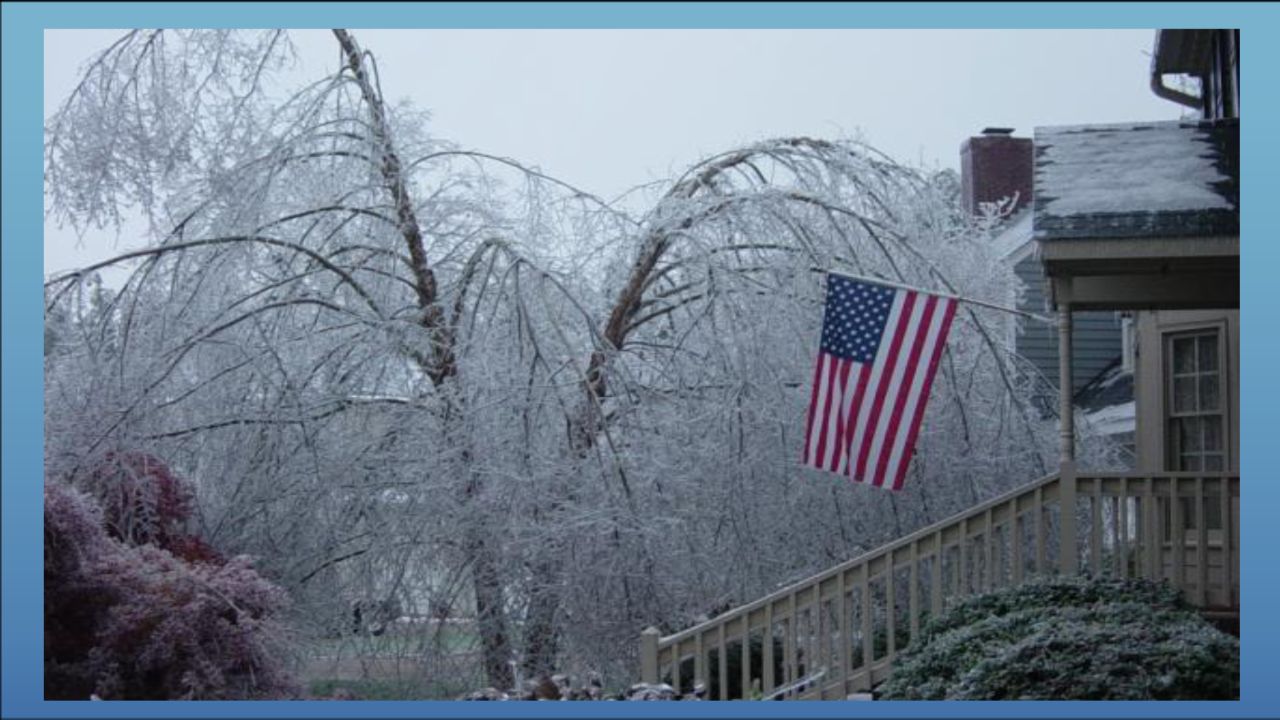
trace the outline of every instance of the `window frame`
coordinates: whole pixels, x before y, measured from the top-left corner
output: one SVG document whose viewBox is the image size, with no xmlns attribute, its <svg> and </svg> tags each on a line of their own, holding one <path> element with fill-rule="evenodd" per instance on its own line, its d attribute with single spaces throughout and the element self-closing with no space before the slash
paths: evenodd
<svg viewBox="0 0 1280 720">
<path fill-rule="evenodd" d="M 1161 347 L 1160 368 L 1161 425 L 1160 434 L 1165 466 L 1172 472 L 1215 474 L 1229 474 L 1233 466 L 1232 439 L 1232 394 L 1233 370 L 1230 364 L 1230 340 L 1228 323 L 1224 321 L 1209 321 L 1161 327 L 1159 333 Z M 1174 413 L 1175 378 L 1174 367 L 1175 359 L 1173 351 L 1175 340 L 1215 335 L 1217 342 L 1218 409 L 1212 413 L 1202 412 Z M 1174 420 L 1179 417 L 1201 417 L 1214 415 L 1221 417 L 1221 443 L 1222 469 L 1215 470 L 1174 470 L 1179 466 L 1178 443 L 1174 435 Z M 1196 517 L 1186 498 L 1170 499 L 1165 497 L 1160 503 L 1162 534 L 1165 544 L 1170 543 L 1173 517 L 1171 502 L 1180 502 L 1185 546 L 1195 546 L 1196 540 Z M 1223 522 L 1221 517 L 1205 515 L 1208 546 L 1218 546 L 1222 543 Z M 1200 378 L 1197 343 L 1197 372 L 1193 375 Z M 1202 467 L 1204 450 L 1200 450 Z"/>
<path fill-rule="evenodd" d="M 1172 471 L 1195 472 L 1226 472 L 1232 467 L 1231 386 L 1229 359 L 1227 352 L 1228 339 L 1227 330 L 1224 323 L 1205 323 L 1197 325 L 1161 330 L 1162 351 L 1162 375 L 1161 382 L 1162 406 L 1161 431 L 1165 465 Z M 1215 335 L 1217 342 L 1216 354 L 1219 404 L 1215 411 L 1174 412 L 1175 398 L 1174 343 L 1179 340 Z M 1202 465 L 1201 470 L 1181 470 L 1178 442 L 1173 431 L 1174 421 L 1179 418 L 1208 417 L 1215 416 L 1221 418 L 1220 442 L 1221 468 L 1217 470 L 1204 470 L 1203 465 L 1204 449 L 1200 450 Z M 1193 376 L 1200 377 L 1197 345 L 1197 371 Z"/>
</svg>

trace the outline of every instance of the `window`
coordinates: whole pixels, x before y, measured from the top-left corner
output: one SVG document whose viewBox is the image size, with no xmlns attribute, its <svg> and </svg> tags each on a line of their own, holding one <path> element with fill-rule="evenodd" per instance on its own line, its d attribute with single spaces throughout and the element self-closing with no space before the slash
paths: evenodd
<svg viewBox="0 0 1280 720">
<path fill-rule="evenodd" d="M 1169 467 L 1175 471 L 1221 471 L 1227 467 L 1226 385 L 1223 371 L 1225 364 L 1222 334 L 1218 328 L 1167 335 L 1167 443 Z"/>
<path fill-rule="evenodd" d="M 1227 395 L 1229 386 L 1226 372 L 1225 333 L 1219 326 L 1164 334 L 1166 388 L 1165 393 L 1167 467 L 1173 471 L 1222 471 L 1228 468 L 1228 429 Z M 1203 516 L 1209 544 L 1220 544 L 1223 521 L 1220 503 L 1217 499 L 1217 491 L 1211 491 L 1200 501 L 1204 504 L 1198 509 L 1196 498 L 1184 496 L 1176 498 L 1185 544 L 1195 544 L 1198 517 Z M 1173 508 L 1168 498 L 1160 498 L 1159 507 L 1162 515 L 1165 541 L 1171 540 L 1174 525 Z"/>
</svg>

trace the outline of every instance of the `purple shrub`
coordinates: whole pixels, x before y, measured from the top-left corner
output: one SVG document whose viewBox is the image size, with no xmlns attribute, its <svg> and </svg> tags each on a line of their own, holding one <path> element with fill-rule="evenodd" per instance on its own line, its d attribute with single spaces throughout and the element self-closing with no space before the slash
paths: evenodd
<svg viewBox="0 0 1280 720">
<path fill-rule="evenodd" d="M 105 607 L 100 600 L 103 587 L 89 569 L 105 555 L 119 551 L 102 528 L 101 512 L 86 496 L 60 485 L 46 484 L 44 492 L 44 643 L 46 696 L 51 699 L 85 699 L 93 692 L 93 681 L 87 663 L 95 630 L 101 623 Z"/>
<path fill-rule="evenodd" d="M 141 482 L 113 497 L 149 498 L 170 507 L 157 514 L 154 507 L 142 509 L 161 522 L 126 525 L 111 523 L 118 504 L 103 512 L 88 496 L 56 482 L 45 483 L 45 692 L 47 699 L 87 699 L 93 693 L 104 699 L 235 699 L 296 697 L 297 689 L 285 668 L 281 629 L 273 617 L 288 602 L 284 592 L 258 575 L 246 557 L 224 560 L 196 538 L 188 537 L 166 521 L 181 516 L 178 493 L 166 500 L 162 477 L 151 491 Z M 125 480 L 159 476 L 153 473 L 132 475 Z M 146 525 L 152 528 L 145 536 L 133 531 Z M 170 490 L 182 489 L 176 480 Z"/>
<path fill-rule="evenodd" d="M 108 452 L 101 463 L 90 473 L 85 484 L 87 491 L 97 499 L 103 510 L 106 527 L 111 536 L 129 545 L 155 545 L 185 559 L 200 562 L 222 562 L 221 556 L 199 538 L 187 532 L 186 527 L 193 513 L 194 495 L 189 483 L 173 472 L 169 466 L 154 456 L 139 452 Z"/>
<path fill-rule="evenodd" d="M 270 622 L 271 614 L 285 603 L 284 592 L 262 579 L 242 556 L 223 564 L 190 563 L 154 546 L 138 546 L 108 556 L 93 569 L 111 593 L 110 605 L 97 631 L 90 664 L 98 679 L 97 693 L 104 698 L 157 699 L 224 699 L 290 696 L 294 690 L 282 669 L 278 631 Z"/>
</svg>

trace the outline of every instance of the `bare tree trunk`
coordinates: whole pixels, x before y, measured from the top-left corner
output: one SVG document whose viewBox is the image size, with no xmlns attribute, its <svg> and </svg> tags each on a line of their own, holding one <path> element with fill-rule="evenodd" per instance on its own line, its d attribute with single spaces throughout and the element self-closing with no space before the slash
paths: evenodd
<svg viewBox="0 0 1280 720">
<path fill-rule="evenodd" d="M 379 166 L 395 207 L 397 223 L 410 257 L 419 312 L 419 324 L 431 333 L 432 351 L 429 356 L 415 356 L 415 360 L 437 388 L 457 375 L 454 336 L 440 305 L 435 275 L 427 260 L 422 232 L 409 195 L 400 160 L 395 151 L 382 99 L 371 82 L 358 44 L 347 30 L 335 29 L 334 34 L 342 48 L 350 70 L 370 110 L 371 127 L 380 155 Z M 468 529 L 467 549 L 471 566 L 477 615 L 477 625 L 483 650 L 483 664 L 489 683 L 497 689 L 511 688 L 515 680 L 509 662 L 511 654 L 505 614 L 505 595 L 496 555 L 484 524 L 474 520 Z M 464 450 L 462 465 L 469 477 L 464 495 L 471 502 L 479 492 L 478 480 L 469 473 L 470 454 Z M 460 421 L 464 416 L 445 393 L 445 416 Z"/>
<path fill-rule="evenodd" d="M 513 688 L 514 678 L 510 661 L 512 656 L 505 614 L 505 593 L 488 533 L 482 528 L 472 525 L 468 544 L 477 617 L 477 626 L 482 648 L 482 663 L 489 684 L 497 689 L 503 690 Z"/>
<path fill-rule="evenodd" d="M 467 560 L 471 568 L 472 587 L 476 612 L 476 627 L 481 643 L 481 662 L 489 685 L 499 690 L 514 689 L 515 680 L 511 663 L 513 656 L 506 614 L 506 595 L 497 551 L 494 546 L 492 531 L 474 505 L 479 502 L 480 481 L 470 469 L 472 455 L 468 446 L 463 453 L 461 465 L 468 478 L 464 491 L 464 500 L 470 508 L 470 516 L 465 521 Z"/>
<path fill-rule="evenodd" d="M 457 373 L 452 333 L 445 320 L 445 314 L 439 304 L 437 281 L 434 272 L 428 263 L 421 228 L 410 197 L 401 162 L 396 152 L 386 117 L 383 100 L 371 82 L 363 60 L 363 55 L 354 38 L 346 30 L 334 29 L 334 33 L 343 49 L 348 66 L 370 110 L 371 129 L 379 151 L 379 166 L 396 211 L 397 226 L 408 250 L 420 314 L 418 323 L 431 333 L 433 347 L 431 358 L 416 358 L 436 386 Z"/>
<path fill-rule="evenodd" d="M 534 677 L 552 674 L 556 669 L 556 661 L 559 647 L 559 636 L 556 616 L 560 605 L 560 594 L 558 590 L 559 571 L 552 562 L 544 561 L 538 563 L 534 571 L 535 577 L 541 582 L 533 588 L 526 617 L 524 657 L 523 667 L 527 676 Z"/>
</svg>

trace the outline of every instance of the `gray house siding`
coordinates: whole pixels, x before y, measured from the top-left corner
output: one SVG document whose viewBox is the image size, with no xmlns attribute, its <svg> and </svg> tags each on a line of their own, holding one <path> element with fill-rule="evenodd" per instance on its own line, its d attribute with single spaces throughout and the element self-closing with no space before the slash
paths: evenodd
<svg viewBox="0 0 1280 720">
<path fill-rule="evenodd" d="M 1121 356 L 1122 350 L 1120 319 L 1114 311 L 1078 312 L 1073 314 L 1073 392 L 1079 390 Z M 1057 345 L 1057 329 L 1039 322 L 1024 321 L 1016 341 L 1016 351 L 1032 363 L 1051 385 L 1057 388 L 1059 381 L 1059 363 Z M 1025 288 L 1020 306 L 1027 311 L 1044 314 L 1049 307 L 1045 293 L 1045 280 L 1041 262 L 1033 255 L 1029 255 L 1015 265 L 1015 272 Z"/>
</svg>

